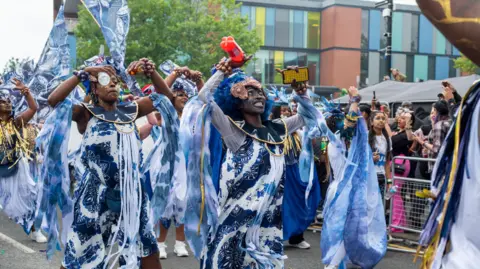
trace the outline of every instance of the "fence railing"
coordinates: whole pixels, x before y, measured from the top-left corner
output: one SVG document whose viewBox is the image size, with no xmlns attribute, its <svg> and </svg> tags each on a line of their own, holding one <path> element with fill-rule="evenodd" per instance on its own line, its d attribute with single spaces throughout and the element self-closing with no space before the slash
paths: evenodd
<svg viewBox="0 0 480 269">
<path fill-rule="evenodd" d="M 414 157 L 398 156 L 393 158 L 392 163 L 392 181 L 391 188 L 396 187 L 396 192 L 387 196 L 389 191 L 388 184 L 385 185 L 385 205 L 389 210 L 389 215 L 387 224 L 389 233 L 389 249 L 398 251 L 416 253 L 414 246 L 418 245 L 418 239 L 430 211 L 429 203 L 428 199 L 422 198 L 416 195 L 417 191 L 430 190 L 430 180 L 421 179 L 417 178 L 399 175 L 399 169 L 395 170 L 395 166 L 396 160 L 403 160 L 404 168 L 408 167 L 412 168 L 412 163 L 417 161 L 417 167 L 420 162 L 435 162 L 435 159 L 422 158 Z M 405 170 L 401 174 L 408 174 Z M 404 245 L 394 244 L 400 242 Z"/>
</svg>

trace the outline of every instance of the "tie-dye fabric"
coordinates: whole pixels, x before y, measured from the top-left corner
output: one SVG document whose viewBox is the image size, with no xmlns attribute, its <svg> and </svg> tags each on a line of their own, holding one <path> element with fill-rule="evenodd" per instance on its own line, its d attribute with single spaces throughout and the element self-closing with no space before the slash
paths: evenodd
<svg viewBox="0 0 480 269">
<path fill-rule="evenodd" d="M 81 163 L 85 168 L 85 173 L 77 184 L 75 191 L 74 204 L 74 218 L 65 248 L 65 253 L 63 264 L 66 268 L 105 268 L 109 264 L 114 264 L 118 259 L 122 268 L 138 268 L 138 258 L 148 256 L 158 251 L 155 235 L 150 220 L 150 211 L 149 200 L 141 185 L 139 169 L 142 160 L 140 141 L 133 122 L 121 124 L 104 121 L 92 116 L 83 137 L 81 148 Z M 113 248 L 114 243 L 119 243 L 119 250 Z"/>
</svg>

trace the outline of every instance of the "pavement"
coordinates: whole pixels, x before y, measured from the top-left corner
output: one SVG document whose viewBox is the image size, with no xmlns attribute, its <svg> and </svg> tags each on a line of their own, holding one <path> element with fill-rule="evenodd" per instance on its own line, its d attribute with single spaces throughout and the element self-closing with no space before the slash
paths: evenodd
<svg viewBox="0 0 480 269">
<path fill-rule="evenodd" d="M 62 256 L 62 252 L 56 252 L 51 261 L 47 261 L 45 253 L 46 244 L 39 244 L 32 241 L 23 231 L 23 229 L 11 221 L 0 212 L 0 269 L 41 269 L 60 268 Z M 288 257 L 285 263 L 285 269 L 323 269 L 324 267 L 321 262 L 320 237 L 320 233 L 315 233 L 311 231 L 305 231 L 305 239 L 312 245 L 311 249 L 305 250 L 290 248 L 286 242 L 285 253 Z M 177 258 L 173 252 L 173 247 L 175 240 L 175 230 L 171 229 L 167 238 L 168 250 L 168 259 L 161 261 L 163 269 L 199 269 L 199 263 L 192 256 L 184 258 Z M 413 255 L 398 252 L 388 251 L 386 257 L 374 268 L 385 269 L 415 269 L 419 268 L 419 264 L 413 264 Z M 25 247 L 34 251 L 33 253 L 25 253 L 17 247 L 19 247 L 26 251 Z M 17 242 L 15 247 L 12 243 L 12 240 Z"/>
</svg>

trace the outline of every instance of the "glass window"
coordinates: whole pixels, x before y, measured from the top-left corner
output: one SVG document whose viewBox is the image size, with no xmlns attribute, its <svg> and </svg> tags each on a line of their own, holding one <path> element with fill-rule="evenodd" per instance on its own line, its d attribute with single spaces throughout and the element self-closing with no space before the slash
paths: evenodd
<svg viewBox="0 0 480 269">
<path fill-rule="evenodd" d="M 384 80 L 384 76 L 389 76 L 390 72 L 386 70 L 386 63 L 384 55 L 384 53 L 381 53 L 380 56 L 380 73 L 379 80 L 380 82 Z"/>
<path fill-rule="evenodd" d="M 304 25 L 304 11 L 294 10 L 293 13 L 294 13 L 294 17 L 293 38 L 293 47 L 298 48 L 303 48 L 304 46 L 304 30 L 305 26 Z"/>
<path fill-rule="evenodd" d="M 412 55 L 407 55 L 406 58 L 406 69 L 404 74 L 406 75 L 406 81 L 409 82 L 414 82 L 414 56 Z"/>
<path fill-rule="evenodd" d="M 381 70 L 380 69 L 380 53 L 376 52 L 369 52 L 368 67 L 368 83 L 369 85 L 373 85 L 379 83 Z"/>
<path fill-rule="evenodd" d="M 422 53 L 432 53 L 433 33 L 433 27 L 432 25 L 424 15 L 420 15 L 419 24 L 419 52 Z"/>
<path fill-rule="evenodd" d="M 382 34 L 380 29 L 379 28 L 380 25 L 384 23 L 381 13 L 379 10 L 370 10 L 369 15 L 369 34 L 368 38 L 369 48 L 371 50 L 379 50 L 380 48 L 380 39 Z M 363 13 L 362 15 L 362 32 L 363 30 Z M 362 39 L 362 46 L 363 44 L 363 37 Z"/>
<path fill-rule="evenodd" d="M 392 51 L 398 51 L 396 52 L 402 51 L 402 47 L 403 23 L 403 13 L 399 12 L 394 12 L 392 18 Z"/>
<path fill-rule="evenodd" d="M 455 58 L 449 58 L 449 77 L 456 77 L 457 71 L 454 67 L 454 63 L 453 59 Z"/>
<path fill-rule="evenodd" d="M 247 17 L 250 15 L 250 8 L 251 7 L 247 6 L 242 5 L 241 8 L 241 13 L 242 17 L 248 16 Z"/>
<path fill-rule="evenodd" d="M 275 9 L 273 8 L 267 8 L 266 11 L 266 22 L 265 33 L 266 31 L 265 38 L 265 45 L 268 46 L 274 46 L 275 32 Z"/>
<path fill-rule="evenodd" d="M 452 45 L 447 39 L 446 42 L 446 53 L 447 55 L 451 55 L 452 53 Z"/>
<path fill-rule="evenodd" d="M 412 29 L 412 14 L 410 13 L 403 13 L 402 24 L 402 51 L 406 52 L 410 52 L 411 47 Z"/>
<path fill-rule="evenodd" d="M 320 66 L 319 61 L 320 57 L 318 53 L 309 53 L 307 57 L 308 62 L 309 76 L 309 84 L 312 85 L 317 85 L 319 84 Z"/>
<path fill-rule="evenodd" d="M 458 56 L 460 56 L 460 52 L 459 51 L 456 47 L 452 45 L 453 49 L 453 55 Z"/>
<path fill-rule="evenodd" d="M 419 22 L 419 16 L 414 14 L 413 16 L 412 14 L 412 23 L 411 40 L 411 44 L 410 51 L 416 53 L 414 52 L 418 52 L 418 48 Z"/>
<path fill-rule="evenodd" d="M 307 43 L 307 47 L 311 49 L 319 49 L 320 47 L 320 13 L 318 12 L 308 12 L 308 30 L 307 37 L 308 35 Z"/>
<path fill-rule="evenodd" d="M 392 54 L 392 68 L 394 68 L 398 69 L 401 73 L 405 74 L 406 70 L 406 54 L 403 54 L 396 53 Z"/>
<path fill-rule="evenodd" d="M 386 48 L 387 39 L 386 38 L 385 33 L 387 32 L 386 27 L 386 22 L 385 18 L 382 17 L 380 24 L 380 34 L 381 38 L 380 41 L 380 48 L 382 49 Z"/>
<path fill-rule="evenodd" d="M 428 56 L 428 79 L 430 80 L 434 80 L 435 78 L 436 61 L 436 57 L 434 56 Z"/>
<path fill-rule="evenodd" d="M 445 79 L 449 77 L 449 64 L 450 58 L 448 57 L 436 57 L 435 70 L 435 78 L 436 80 L 440 80 Z"/>
<path fill-rule="evenodd" d="M 306 67 L 307 65 L 307 54 L 303 52 L 298 52 L 298 56 L 297 60 L 299 68 L 300 67 Z"/>
<path fill-rule="evenodd" d="M 446 39 L 440 31 L 436 30 L 435 31 L 435 36 L 436 34 L 435 41 L 435 50 L 436 54 L 445 54 L 446 52 Z"/>
<path fill-rule="evenodd" d="M 273 79 L 272 75 L 274 70 L 273 58 L 271 55 L 270 51 L 264 50 L 259 50 L 255 55 L 253 72 L 251 75 L 256 79 L 264 84 L 270 83 L 274 80 Z"/>
<path fill-rule="evenodd" d="M 284 69 L 284 52 L 282 51 L 275 51 L 274 54 L 274 69 Z M 283 79 L 281 74 L 277 72 L 276 71 L 274 78 L 274 83 L 278 84 L 282 84 L 283 83 Z"/>
<path fill-rule="evenodd" d="M 423 80 L 427 80 L 428 78 L 428 56 L 420 55 L 415 55 L 414 58 L 414 81 L 416 82 L 421 79 Z"/>
<path fill-rule="evenodd" d="M 265 29 L 266 13 L 266 9 L 263 7 L 256 7 L 256 30 L 257 34 L 261 40 L 261 45 L 265 45 Z"/>
<path fill-rule="evenodd" d="M 361 66 L 360 79 L 360 83 L 359 88 L 363 88 L 369 86 L 367 85 L 368 71 L 368 64 L 369 66 L 368 59 L 368 52 L 362 52 L 361 55 Z"/>
<path fill-rule="evenodd" d="M 369 47 L 369 39 L 368 41 L 369 33 L 369 11 L 367 10 L 362 10 L 361 35 L 361 48 L 364 49 L 368 49 Z"/>
<path fill-rule="evenodd" d="M 275 20 L 275 46 L 282 47 L 289 47 L 289 29 L 290 31 L 289 22 L 289 10 L 283 9 L 276 9 Z"/>
<path fill-rule="evenodd" d="M 287 51 L 284 54 L 284 63 L 285 67 L 290 66 L 294 66 L 298 65 L 298 57 L 297 52 L 293 52 Z"/>
</svg>

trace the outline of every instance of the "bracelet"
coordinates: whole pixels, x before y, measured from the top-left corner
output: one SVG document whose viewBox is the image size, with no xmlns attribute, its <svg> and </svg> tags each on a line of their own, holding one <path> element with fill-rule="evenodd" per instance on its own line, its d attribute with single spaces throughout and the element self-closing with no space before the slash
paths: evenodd
<svg viewBox="0 0 480 269">
<path fill-rule="evenodd" d="M 79 70 L 81 71 L 74 71 L 73 74 L 75 76 L 82 82 L 84 82 L 88 80 L 89 78 L 90 73 L 89 75 L 89 73 L 83 70 Z"/>
<path fill-rule="evenodd" d="M 352 96 L 350 99 L 350 103 L 360 103 L 361 99 L 361 96 L 359 95 L 355 95 L 357 96 Z"/>
</svg>

